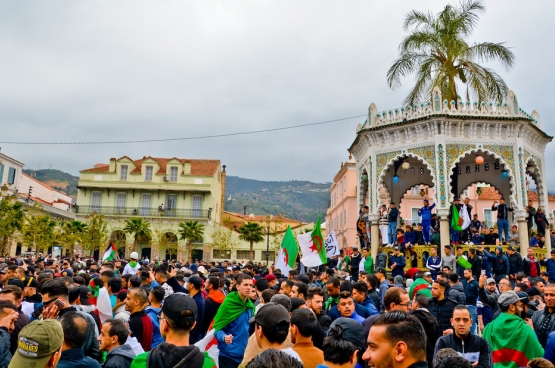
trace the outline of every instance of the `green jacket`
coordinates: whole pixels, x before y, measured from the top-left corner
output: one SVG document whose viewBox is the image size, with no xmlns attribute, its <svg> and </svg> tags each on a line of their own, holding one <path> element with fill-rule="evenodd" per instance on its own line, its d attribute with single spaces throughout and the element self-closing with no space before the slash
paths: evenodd
<svg viewBox="0 0 555 368">
<path fill-rule="evenodd" d="M 370 274 L 373 274 L 374 272 L 374 263 L 372 258 L 370 255 L 366 258 L 365 259 L 364 264 L 363 266 L 364 270 Z"/>
</svg>

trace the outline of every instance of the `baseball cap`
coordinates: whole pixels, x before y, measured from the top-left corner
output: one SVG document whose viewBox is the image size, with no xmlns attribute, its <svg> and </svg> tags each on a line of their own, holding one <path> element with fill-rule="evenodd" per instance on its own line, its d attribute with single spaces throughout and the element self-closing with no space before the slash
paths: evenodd
<svg viewBox="0 0 555 368">
<path fill-rule="evenodd" d="M 330 327 L 330 331 L 336 326 L 341 327 L 341 334 L 340 338 L 344 340 L 348 341 L 358 346 L 364 347 L 366 343 L 365 335 L 363 326 L 360 323 L 353 319 L 341 317 L 332 322 Z M 330 333 L 328 331 L 328 336 Z"/>
<path fill-rule="evenodd" d="M 36 320 L 27 325 L 19 332 L 17 349 L 12 359 L 10 364 L 16 367 L 44 367 L 53 353 L 59 350 L 63 342 L 63 330 L 59 321 L 51 319 Z"/>
<path fill-rule="evenodd" d="M 200 290 L 202 287 L 202 281 L 201 277 L 197 276 L 196 276 L 189 277 L 188 282 L 188 283 L 192 284 L 195 288 L 195 289 Z"/>
<path fill-rule="evenodd" d="M 263 277 L 269 282 L 276 280 L 276 278 L 273 274 L 269 274 Z"/>
<path fill-rule="evenodd" d="M 0 268 L 0 274 L 6 274 L 8 271 L 8 267 L 3 267 L 5 268 Z"/>
<path fill-rule="evenodd" d="M 264 304 L 259 310 L 254 317 L 251 318 L 249 322 L 255 322 L 259 325 L 265 327 L 272 327 L 277 326 L 281 324 L 290 324 L 290 317 L 289 313 L 283 305 L 272 302 Z"/>
<path fill-rule="evenodd" d="M 382 267 L 378 267 L 375 271 L 376 272 L 382 273 L 382 274 L 386 275 L 387 273 L 386 269 Z"/>
<path fill-rule="evenodd" d="M 425 274 L 423 275 L 427 276 L 431 276 L 431 272 L 425 272 Z"/>
<path fill-rule="evenodd" d="M 522 297 L 518 295 L 513 291 L 508 291 L 501 294 L 498 299 L 498 304 L 501 306 L 509 306 L 519 301 L 526 299 L 526 297 Z"/>
<path fill-rule="evenodd" d="M 489 278 L 486 280 L 486 284 L 496 283 L 495 279 L 493 278 Z"/>
<path fill-rule="evenodd" d="M 509 246 L 507 249 L 507 250 L 514 251 L 515 251 L 515 248 L 513 246 Z"/>
<path fill-rule="evenodd" d="M 162 309 L 162 313 L 172 321 L 180 323 L 188 322 L 192 322 L 196 321 L 198 311 L 197 306 L 194 300 L 189 296 L 183 293 L 179 292 L 178 293 L 174 293 L 165 298 L 164 303 Z M 191 311 L 193 315 L 185 315 L 183 312 L 187 311 L 187 309 Z"/>
<path fill-rule="evenodd" d="M 27 277 L 24 281 L 24 286 L 27 287 L 36 288 L 38 285 L 36 279 L 33 277 Z"/>
</svg>

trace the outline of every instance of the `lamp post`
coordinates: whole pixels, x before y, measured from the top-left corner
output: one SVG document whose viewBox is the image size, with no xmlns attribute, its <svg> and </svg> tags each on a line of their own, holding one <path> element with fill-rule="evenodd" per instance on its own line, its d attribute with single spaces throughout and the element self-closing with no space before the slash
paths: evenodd
<svg viewBox="0 0 555 368">
<path fill-rule="evenodd" d="M 266 260 L 266 267 L 269 267 L 269 239 L 272 222 L 273 216 L 271 215 L 267 215 L 265 219 L 265 220 L 260 221 L 261 226 L 265 228 L 266 228 L 267 241 Z M 274 230 L 276 230 L 277 225 L 277 221 L 273 221 L 274 223 Z"/>
</svg>

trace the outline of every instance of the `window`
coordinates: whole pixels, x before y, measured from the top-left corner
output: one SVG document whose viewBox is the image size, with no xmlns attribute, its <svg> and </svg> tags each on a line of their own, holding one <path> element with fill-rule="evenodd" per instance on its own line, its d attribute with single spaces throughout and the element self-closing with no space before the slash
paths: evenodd
<svg viewBox="0 0 555 368">
<path fill-rule="evenodd" d="M 176 167 L 171 167 L 170 170 L 170 182 L 177 182 L 178 172 L 178 168 Z"/>
<path fill-rule="evenodd" d="M 262 256 L 262 261 L 265 262 L 266 260 L 266 253 L 268 253 L 268 262 L 274 262 L 275 260 L 275 256 L 276 256 L 275 252 L 270 251 L 270 252 L 263 251 L 261 252 Z"/>
<path fill-rule="evenodd" d="M 0 164 L 0 185 L 4 182 L 3 178 L 4 170 L 4 165 L 2 164 Z"/>
<path fill-rule="evenodd" d="M 411 210 L 411 212 L 413 223 L 421 223 L 421 218 L 418 214 L 418 212 L 419 208 L 412 207 Z"/>
<path fill-rule="evenodd" d="M 10 167 L 9 169 L 7 181 L 7 184 L 13 184 L 15 183 L 16 169 Z"/>
<path fill-rule="evenodd" d="M 91 212 L 99 212 L 100 210 L 101 196 L 101 192 L 96 191 L 92 193 Z"/>
<path fill-rule="evenodd" d="M 231 251 L 229 250 L 220 250 L 214 249 L 213 252 L 213 258 L 220 259 L 231 259 Z"/>
<path fill-rule="evenodd" d="M 124 192 L 118 192 L 116 198 L 116 207 L 118 210 L 122 210 L 125 208 L 126 202 L 126 193 Z"/>
<path fill-rule="evenodd" d="M 192 216 L 200 218 L 202 214 L 202 196 L 200 195 L 194 195 L 192 198 Z"/>
<path fill-rule="evenodd" d="M 172 195 L 167 195 L 166 208 L 166 215 L 169 216 L 175 216 L 175 211 L 177 196 L 174 194 L 170 194 Z"/>
<path fill-rule="evenodd" d="M 144 194 L 142 195 L 141 214 L 144 216 L 148 216 L 150 215 L 151 203 L 151 194 Z"/>
<path fill-rule="evenodd" d="M 416 186 L 414 187 L 412 187 L 411 190 L 411 194 L 414 195 L 419 195 L 420 193 L 420 188 Z"/>
<path fill-rule="evenodd" d="M 128 168 L 128 166 L 126 165 L 121 165 L 120 170 L 120 180 L 127 180 Z"/>
<path fill-rule="evenodd" d="M 236 257 L 239 261 L 239 259 L 243 259 L 250 260 L 250 251 L 248 250 L 237 250 L 237 255 Z M 256 255 L 256 251 L 253 250 L 253 258 L 256 258 L 255 253 Z"/>
<path fill-rule="evenodd" d="M 152 181 L 153 171 L 153 166 L 146 166 L 145 169 L 145 181 Z"/>
<path fill-rule="evenodd" d="M 339 218 L 339 225 L 341 226 L 343 221 L 342 218 L 342 213 L 340 213 Z"/>
<path fill-rule="evenodd" d="M 346 175 L 343 179 L 343 189 L 345 192 L 347 188 L 346 183 Z"/>
<path fill-rule="evenodd" d="M 484 220 L 486 223 L 486 225 L 489 229 L 489 227 L 493 227 L 494 223 L 493 218 L 493 214 L 491 210 L 492 209 L 484 209 Z"/>
<path fill-rule="evenodd" d="M 344 216 L 343 217 L 344 221 L 344 225 L 347 225 L 347 212 L 345 208 L 344 212 Z"/>
</svg>

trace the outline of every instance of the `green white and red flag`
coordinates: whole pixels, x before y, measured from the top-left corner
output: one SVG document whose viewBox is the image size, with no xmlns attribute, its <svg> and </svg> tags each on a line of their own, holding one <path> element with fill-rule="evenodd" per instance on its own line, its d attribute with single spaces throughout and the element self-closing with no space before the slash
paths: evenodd
<svg viewBox="0 0 555 368">
<path fill-rule="evenodd" d="M 314 229 L 311 234 L 302 234 L 298 236 L 299 245 L 302 252 L 301 262 L 307 267 L 316 267 L 327 263 L 326 249 L 321 229 L 321 218 L 319 217 Z"/>
<path fill-rule="evenodd" d="M 115 246 L 112 240 L 110 239 L 107 250 L 105 252 L 102 259 L 102 262 L 107 261 L 111 261 L 116 259 L 117 257 L 117 251 Z"/>
<path fill-rule="evenodd" d="M 275 268 L 281 270 L 283 275 L 289 274 L 287 273 L 294 268 L 299 249 L 298 245 L 296 241 L 293 233 L 289 225 L 283 238 L 278 255 L 275 264 Z"/>
</svg>

